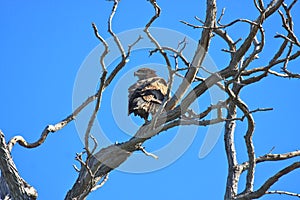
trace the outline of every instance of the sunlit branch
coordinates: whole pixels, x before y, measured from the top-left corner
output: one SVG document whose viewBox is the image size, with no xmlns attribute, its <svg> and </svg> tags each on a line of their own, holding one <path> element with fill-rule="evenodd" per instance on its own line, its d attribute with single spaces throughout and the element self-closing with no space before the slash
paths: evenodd
<svg viewBox="0 0 300 200">
<path fill-rule="evenodd" d="M 110 15 L 108 21 L 108 31 L 112 36 L 121 54 L 122 58 L 125 58 L 125 52 L 123 47 L 117 35 L 113 32 L 112 27 L 112 21 L 115 14 L 120 0 L 114 0 L 114 4 Z"/>
<path fill-rule="evenodd" d="M 88 162 L 84 162 L 82 159 L 82 153 L 78 154 L 77 152 L 75 159 L 76 160 L 81 164 L 81 168 L 84 167 L 87 171 L 90 177 L 91 177 L 90 180 L 89 184 L 91 188 L 92 187 L 93 189 L 94 181 L 95 177 L 93 172 L 92 171 L 90 167 L 87 163 Z M 79 199 L 83 198 L 87 193 L 89 191 L 85 191 L 82 195 L 81 193 L 81 197 L 79 197 Z"/>
<path fill-rule="evenodd" d="M 164 59 L 168 70 L 168 75 L 167 92 L 165 97 L 162 102 L 162 103 L 157 112 L 157 113 L 152 120 L 152 124 L 153 128 L 157 125 L 156 124 L 158 117 L 162 112 L 165 108 L 165 106 L 168 101 L 170 97 L 171 91 L 171 89 L 173 85 L 174 78 L 174 74 L 171 67 L 171 63 L 166 52 L 163 49 L 159 43 L 152 35 L 149 30 L 149 29 L 152 24 L 160 15 L 160 8 L 157 3 L 156 0 L 150 0 L 150 2 L 152 5 L 155 11 L 155 13 L 148 23 L 146 25 L 144 29 L 144 31 L 147 35 L 150 40 L 155 46 Z"/>
<path fill-rule="evenodd" d="M 232 57 L 233 55 L 236 51 L 236 42 L 233 41 L 231 37 L 230 37 L 226 31 L 219 29 L 215 29 L 214 32 L 215 33 L 223 39 L 228 45 L 229 49 L 229 54 L 230 52 Z"/>
<path fill-rule="evenodd" d="M 128 58 L 130 57 L 132 49 L 139 41 L 143 39 L 141 36 L 138 36 L 138 37 L 133 43 L 128 46 L 127 52 L 126 54 L 116 66 L 110 74 L 105 82 L 105 88 L 110 85 L 110 84 L 115 77 L 120 71 L 127 63 L 129 60 Z"/>
<path fill-rule="evenodd" d="M 223 29 L 233 25 L 239 22 L 242 22 L 247 23 L 251 25 L 258 25 L 257 23 L 247 19 L 237 19 L 227 24 L 223 25 L 221 25 L 213 27 L 208 27 L 204 25 L 201 26 L 192 24 L 188 22 L 181 20 L 179 21 L 182 23 L 186 25 L 195 29 Z"/>
<path fill-rule="evenodd" d="M 202 119 L 209 115 L 210 114 L 212 110 L 219 110 L 223 108 L 227 108 L 228 101 L 221 101 L 214 105 L 211 105 L 205 110 L 199 114 L 194 113 L 194 111 L 192 110 L 187 110 L 187 116 L 185 116 L 189 119 Z M 222 118 L 222 115 L 218 114 L 218 118 Z"/>
<path fill-rule="evenodd" d="M 0 177 L 7 188 L 8 191 L 3 191 L 3 185 L 1 185 L 0 190 L 0 196 L 5 195 L 10 196 L 9 200 L 10 199 L 36 199 L 38 195 L 38 194 L 35 188 L 31 186 L 20 176 L 18 171 L 13 161 L 9 148 L 6 144 L 4 135 L 2 131 L 0 129 L 0 165 L 1 177 Z M 2 193 L 7 192 L 7 195 Z"/>
<path fill-rule="evenodd" d="M 168 110 L 173 109 L 176 105 L 181 99 L 194 80 L 199 69 L 199 68 L 202 64 L 208 51 L 209 46 L 212 36 L 212 28 L 215 27 L 216 15 L 216 1 L 214 0 L 207 0 L 207 4 L 206 17 L 205 21 L 204 26 L 209 27 L 211 28 L 207 29 L 203 29 L 201 37 L 198 43 L 198 45 L 192 61 L 190 66 L 185 76 L 185 79 L 183 79 L 180 85 L 173 96 L 167 104 L 166 106 L 166 110 Z"/>
<path fill-rule="evenodd" d="M 269 178 L 260 188 L 253 192 L 240 194 L 236 198 L 237 200 L 248 199 L 253 199 L 258 198 L 262 196 L 267 193 L 268 189 L 278 181 L 282 176 L 286 175 L 292 171 L 296 169 L 300 168 L 300 162 L 294 162 L 294 163 L 286 167 L 278 172 L 274 175 Z"/>
<path fill-rule="evenodd" d="M 44 143 L 44 142 L 49 134 L 49 133 L 53 133 L 58 131 L 65 127 L 68 123 L 75 119 L 78 114 L 88 105 L 96 99 L 96 93 L 95 95 L 88 97 L 80 106 L 75 109 L 75 111 L 64 119 L 57 123 L 53 125 L 47 125 L 42 132 L 41 136 L 40 137 L 37 141 L 32 143 L 28 143 L 22 136 L 14 136 L 8 143 L 8 147 L 10 151 L 16 143 L 17 143 L 22 146 L 28 148 L 34 148 L 39 146 Z"/>
<path fill-rule="evenodd" d="M 225 127 L 224 135 L 225 151 L 227 159 L 228 168 L 226 185 L 225 198 L 223 199 L 231 199 L 231 198 L 236 196 L 238 188 L 238 184 L 240 175 L 240 171 L 241 171 L 238 165 L 237 157 L 237 153 L 234 140 L 235 139 L 234 137 L 236 125 L 236 120 L 232 120 L 236 118 L 237 113 L 237 108 L 236 104 L 232 101 L 230 101 L 227 109 L 227 113 Z M 236 95 L 238 95 L 240 88 L 234 83 L 232 88 L 232 92 Z"/>
<path fill-rule="evenodd" d="M 97 92 L 97 100 L 95 106 L 95 107 L 88 123 L 88 126 L 85 133 L 85 148 L 87 152 L 88 158 L 91 154 L 91 153 L 89 149 L 89 143 L 90 133 L 97 115 L 98 112 L 100 108 L 102 97 L 103 92 L 104 88 L 105 78 L 106 80 L 107 71 L 104 71 L 102 74 L 100 81 L 100 86 Z"/>
<path fill-rule="evenodd" d="M 106 66 L 104 60 L 104 59 L 109 52 L 109 48 L 107 43 L 99 33 L 97 28 L 95 24 L 96 23 L 92 23 L 92 27 L 93 27 L 96 38 L 98 38 L 103 45 L 104 47 L 104 52 L 101 54 L 100 59 L 100 63 L 102 67 L 102 70 L 103 72 L 106 71 Z"/>
<path fill-rule="evenodd" d="M 103 187 L 103 185 L 107 182 L 109 177 L 109 173 L 105 175 L 100 183 L 92 188 L 91 191 L 94 191 L 102 187 Z"/>
<path fill-rule="evenodd" d="M 251 62 L 255 59 L 259 58 L 258 54 L 263 50 L 265 43 L 265 35 L 264 30 L 261 25 L 259 28 L 261 38 L 259 42 L 256 36 L 253 41 L 254 49 L 252 53 L 246 58 L 241 67 L 240 72 L 238 75 L 239 77 L 241 73 L 246 67 L 248 67 Z"/>
<path fill-rule="evenodd" d="M 262 0 L 258 0 L 259 1 L 257 4 L 257 0 L 252 0 L 254 1 L 254 4 L 258 11 L 261 13 L 264 11 L 264 7 L 263 2 Z"/>
<path fill-rule="evenodd" d="M 252 110 L 250 111 L 242 116 L 242 117 L 232 119 L 235 120 L 244 121 L 244 120 L 247 116 L 249 114 L 255 113 L 256 112 L 269 111 L 273 110 L 273 108 L 258 108 L 254 110 Z"/>
<path fill-rule="evenodd" d="M 98 146 L 98 142 L 96 138 L 92 135 L 90 135 L 90 136 L 94 143 L 93 150 L 92 148 L 91 154 L 95 154 L 94 153 Z"/>
<path fill-rule="evenodd" d="M 186 66 L 189 66 L 190 64 L 188 60 L 186 59 L 182 53 L 182 51 L 178 51 L 170 47 L 168 47 L 162 46 L 161 49 L 165 51 L 169 51 L 172 52 L 179 57 Z M 156 49 L 150 51 L 150 56 L 154 53 L 160 50 L 156 48 Z"/>
<path fill-rule="evenodd" d="M 288 21 L 285 18 L 283 13 L 279 10 L 278 9 L 278 13 L 280 14 L 282 20 L 282 24 L 285 29 L 288 33 L 288 34 L 295 45 L 296 44 L 298 46 L 300 46 L 300 43 L 297 38 L 292 29 L 293 28 L 289 26 L 286 21 Z M 290 22 L 292 21 L 291 16 L 288 16 L 288 18 Z"/>
<path fill-rule="evenodd" d="M 245 136 L 244 136 L 247 149 L 247 151 L 249 162 L 249 167 L 247 173 L 247 178 L 245 192 L 249 192 L 253 190 L 254 177 L 255 165 L 255 153 L 252 138 L 254 131 L 255 123 L 253 117 L 248 108 L 246 104 L 227 86 L 226 89 L 227 94 L 229 95 L 231 99 L 236 105 L 244 114 L 247 118 L 248 124 L 247 130 Z"/>
<path fill-rule="evenodd" d="M 267 191 L 266 194 L 275 194 L 282 195 L 286 195 L 294 197 L 296 197 L 300 198 L 300 194 L 291 192 L 283 191 L 276 190 L 272 191 Z"/>
<path fill-rule="evenodd" d="M 146 156 L 149 156 L 155 159 L 158 159 L 158 155 L 157 157 L 155 154 L 147 152 L 143 146 L 139 146 L 137 150 L 139 150 L 143 152 Z"/>
<path fill-rule="evenodd" d="M 300 150 L 296 150 L 298 151 L 289 152 L 281 154 L 273 154 L 269 153 L 262 156 L 257 157 L 255 160 L 256 164 L 261 163 L 269 161 L 278 161 L 285 160 L 296 157 L 300 156 Z M 242 167 L 242 171 L 243 171 L 247 170 L 249 166 L 249 162 L 245 162 L 240 165 Z"/>
</svg>

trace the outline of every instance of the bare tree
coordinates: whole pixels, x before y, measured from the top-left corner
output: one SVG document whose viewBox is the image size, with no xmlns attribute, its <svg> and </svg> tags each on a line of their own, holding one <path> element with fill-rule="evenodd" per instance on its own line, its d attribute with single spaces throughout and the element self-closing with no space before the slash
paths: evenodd
<svg viewBox="0 0 300 200">
<path fill-rule="evenodd" d="M 87 127 L 85 135 L 85 151 L 77 154 L 76 159 L 81 165 L 77 179 L 72 187 L 67 193 L 65 199 L 85 199 L 91 191 L 101 188 L 108 179 L 108 174 L 123 163 L 134 151 L 142 151 L 146 155 L 155 156 L 145 151 L 143 143 L 162 132 L 177 126 L 193 125 L 206 126 L 218 123 L 225 123 L 224 141 L 228 165 L 228 173 L 224 199 L 252 199 L 259 198 L 267 194 L 281 194 L 300 197 L 300 194 L 284 191 L 269 191 L 270 187 L 285 175 L 300 167 L 300 161 L 292 162 L 287 166 L 268 178 L 265 182 L 254 190 L 254 182 L 256 165 L 270 161 L 278 161 L 290 159 L 300 155 L 300 151 L 295 151 L 279 154 L 268 153 L 261 156 L 256 155 L 253 140 L 253 135 L 255 131 L 255 124 L 253 113 L 272 110 L 272 108 L 258 108 L 250 111 L 245 100 L 241 98 L 240 93 L 250 85 L 265 79 L 269 75 L 281 78 L 300 79 L 300 74 L 292 71 L 288 68 L 288 64 L 298 59 L 300 53 L 299 49 L 300 43 L 294 31 L 294 26 L 292 14 L 292 10 L 297 1 L 295 0 L 288 4 L 283 0 L 271 0 L 267 5 L 261 0 L 254 0 L 253 4 L 258 12 L 256 19 L 237 19 L 225 24 L 221 22 L 226 10 L 220 11 L 218 16 L 216 0 L 206 0 L 206 16 L 204 20 L 197 18 L 197 25 L 185 21 L 181 22 L 201 32 L 197 48 L 191 61 L 184 57 L 184 47 L 180 50 L 163 46 L 151 33 L 150 28 L 155 20 L 159 20 L 161 9 L 155 0 L 150 0 L 148 5 L 153 7 L 154 13 L 144 27 L 144 31 L 150 41 L 155 45 L 155 49 L 151 50 L 150 54 L 157 53 L 162 56 L 169 74 L 168 87 L 168 95 L 173 88 L 174 76 L 182 76 L 182 81 L 174 95 L 165 97 L 159 113 L 164 109 L 168 112 L 156 116 L 148 123 L 143 124 L 130 140 L 120 143 L 116 143 L 97 151 L 97 143 L 101 142 L 92 137 L 91 130 L 100 108 L 103 92 L 109 86 L 119 72 L 125 67 L 131 54 L 132 48 L 144 38 L 139 37 L 126 49 L 112 28 L 112 22 L 120 0 L 114 0 L 111 13 L 108 19 L 108 33 L 112 36 L 122 58 L 115 66 L 113 70 L 109 73 L 106 66 L 105 59 L 109 52 L 110 47 L 98 31 L 96 24 L 92 24 L 95 36 L 104 47 L 100 60 L 102 72 L 98 90 L 93 96 L 89 97 L 71 114 L 56 124 L 46 126 L 38 140 L 33 143 L 29 143 L 21 136 L 15 136 L 6 144 L 3 132 L 0 133 L 0 164 L 1 170 L 0 199 L 37 199 L 37 191 L 21 178 L 10 154 L 13 147 L 16 143 L 26 148 L 34 148 L 43 144 L 49 134 L 60 130 L 73 121 L 78 114 L 90 103 L 95 102 L 95 107 Z M 285 32 L 274 35 L 274 39 L 283 41 L 268 62 L 257 65 L 253 61 L 259 58 L 265 47 L 266 36 L 265 38 L 264 22 L 274 15 L 279 15 Z M 217 37 L 221 38 L 227 46 L 222 49 L 223 53 L 231 55 L 227 63 L 223 64 L 223 68 L 217 72 L 210 72 L 203 67 L 203 61 L 208 53 L 211 41 Z M 207 92 L 213 86 L 217 86 L 226 93 L 227 99 L 215 105 L 208 105 L 201 113 L 195 113 L 190 107 L 195 100 Z M 247 127 L 244 137 L 247 150 L 248 161 L 241 163 L 237 162 L 237 154 L 235 146 L 235 138 L 237 121 L 246 121 Z M 249 24 L 249 30 L 246 37 L 234 41 L 228 31 L 239 23 Z M 238 193 L 238 186 L 242 172 L 246 174 L 245 190 Z M 204 70 L 211 75 L 205 78 L 199 76 L 199 70 Z M 213 112 L 217 112 L 217 117 L 212 119 L 207 116 Z M 241 112 L 243 116 L 237 116 L 237 111 Z M 180 67 L 177 61 L 181 60 Z M 172 64 L 173 58 L 176 62 Z"/>
</svg>

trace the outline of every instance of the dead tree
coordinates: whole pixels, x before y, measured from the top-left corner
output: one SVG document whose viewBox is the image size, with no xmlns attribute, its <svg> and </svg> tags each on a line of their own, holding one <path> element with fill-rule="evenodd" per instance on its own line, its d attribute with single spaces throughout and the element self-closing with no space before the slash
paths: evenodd
<svg viewBox="0 0 300 200">
<path fill-rule="evenodd" d="M 21 136 L 16 136 L 6 143 L 3 132 L 0 136 L 0 159 L 1 175 L 0 194 L 2 199 L 36 199 L 37 191 L 21 178 L 11 157 L 10 152 L 16 143 L 26 148 L 34 148 L 44 143 L 49 134 L 60 130 L 73 121 L 78 114 L 90 103 L 95 102 L 95 107 L 85 134 L 85 152 L 77 154 L 76 159 L 81 164 L 77 180 L 67 193 L 65 199 L 85 199 L 91 191 L 101 188 L 108 179 L 108 174 L 124 162 L 134 151 L 143 151 L 146 155 L 150 155 L 143 147 L 143 143 L 162 132 L 177 126 L 193 125 L 204 126 L 224 122 L 225 124 L 224 141 L 228 164 L 228 173 L 224 199 L 255 199 L 267 194 L 282 194 L 300 197 L 300 194 L 284 191 L 269 191 L 270 187 L 283 176 L 300 167 L 299 161 L 290 164 L 270 177 L 255 190 L 254 183 L 256 165 L 263 162 L 285 160 L 299 156 L 300 151 L 295 151 L 279 154 L 268 153 L 261 156 L 256 155 L 252 137 L 255 132 L 255 124 L 253 113 L 271 110 L 273 108 L 259 108 L 252 110 L 247 106 L 247 99 L 241 99 L 240 92 L 245 88 L 270 76 L 276 76 L 280 78 L 299 79 L 300 74 L 290 70 L 288 64 L 298 59 L 300 53 L 299 49 L 300 43 L 294 31 L 294 26 L 292 14 L 292 10 L 297 0 L 287 4 L 282 0 L 270 0 L 267 5 L 261 0 L 254 0 L 253 4 L 259 13 L 254 20 L 246 19 L 237 19 L 225 24 L 221 22 L 226 10 L 217 11 L 216 0 L 206 0 L 206 15 L 204 21 L 196 17 L 197 25 L 185 21 L 181 22 L 197 31 L 202 31 L 192 60 L 186 60 L 182 51 L 162 46 L 151 33 L 150 28 L 155 20 L 159 20 L 161 9 L 155 0 L 150 0 L 148 5 L 153 7 L 154 13 L 144 27 L 144 32 L 156 47 L 150 53 L 157 53 L 162 56 L 169 74 L 168 87 L 169 95 L 175 75 L 181 75 L 182 82 L 173 95 L 164 99 L 161 109 L 165 109 L 167 112 L 154 117 L 151 122 L 140 127 L 133 137 L 127 141 L 109 146 L 96 152 L 96 145 L 98 141 L 94 141 L 94 147 L 90 148 L 91 128 L 100 109 L 103 92 L 111 83 L 119 72 L 125 68 L 133 46 L 143 39 L 139 36 L 126 50 L 112 28 L 112 22 L 120 0 L 114 0 L 111 13 L 108 19 L 108 32 L 113 38 L 119 50 L 121 59 L 110 73 L 106 68 L 105 58 L 109 53 L 109 46 L 105 40 L 98 31 L 96 25 L 92 24 L 95 36 L 104 47 L 100 60 L 102 71 L 99 89 L 93 96 L 89 97 L 71 114 L 56 124 L 46 126 L 38 140 L 33 143 L 29 143 Z M 257 59 L 264 49 L 266 42 L 264 24 L 272 15 L 279 15 L 285 32 L 274 35 L 274 40 L 282 40 L 281 44 L 267 63 L 260 63 L 260 67 L 252 63 Z M 220 71 L 210 73 L 208 77 L 204 78 L 199 76 L 199 70 L 205 70 L 202 64 L 209 51 L 210 43 L 216 37 L 220 37 L 228 46 L 221 51 L 230 55 L 229 63 L 225 63 Z M 189 106 L 215 84 L 227 94 L 226 100 L 215 105 L 209 105 L 200 113 L 193 112 Z M 236 133 L 236 121 L 246 121 L 247 129 L 244 134 L 245 144 L 247 148 L 248 162 L 238 163 L 234 137 Z M 234 41 L 227 31 L 239 23 L 249 24 L 249 31 L 245 38 Z M 238 192 L 241 173 L 246 173 L 245 191 Z M 170 60 L 175 58 L 182 61 L 183 66 L 174 66 Z M 217 112 L 217 117 L 212 119 L 207 117 L 212 112 Z M 238 116 L 237 111 L 241 111 L 244 115 Z"/>
</svg>

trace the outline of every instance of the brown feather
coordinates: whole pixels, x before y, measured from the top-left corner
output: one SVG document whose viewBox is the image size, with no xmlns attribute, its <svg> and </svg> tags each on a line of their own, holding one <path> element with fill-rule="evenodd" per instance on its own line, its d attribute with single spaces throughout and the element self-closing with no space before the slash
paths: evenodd
<svg viewBox="0 0 300 200">
<path fill-rule="evenodd" d="M 160 106 L 167 93 L 167 85 L 166 81 L 162 78 L 157 76 L 153 70 L 145 68 L 143 68 L 134 73 L 139 76 L 139 80 L 136 83 L 129 87 L 128 92 L 128 96 L 129 100 L 128 105 L 128 116 L 132 113 L 139 116 L 143 119 L 148 120 L 149 113 L 153 115 L 156 113 Z"/>
</svg>

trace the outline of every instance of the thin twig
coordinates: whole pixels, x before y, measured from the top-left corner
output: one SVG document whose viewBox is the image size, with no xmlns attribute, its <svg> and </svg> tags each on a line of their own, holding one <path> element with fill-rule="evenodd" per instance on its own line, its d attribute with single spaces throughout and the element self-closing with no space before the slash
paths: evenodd
<svg viewBox="0 0 300 200">
<path fill-rule="evenodd" d="M 79 113 L 88 105 L 96 99 L 96 94 L 94 95 L 89 97 L 79 106 L 75 109 L 73 113 L 68 116 L 64 119 L 54 125 L 47 125 L 42 132 L 41 136 L 40 137 L 37 141 L 32 143 L 28 143 L 22 136 L 14 136 L 8 143 L 8 147 L 10 151 L 12 150 L 13 146 L 17 143 L 22 146 L 26 148 L 34 148 L 39 146 L 44 143 L 49 134 L 49 133 L 53 133 L 58 131 L 65 127 L 67 124 L 74 120 Z"/>
<path fill-rule="evenodd" d="M 127 63 L 129 60 L 128 58 L 130 57 L 132 49 L 139 41 L 143 39 L 142 36 L 139 35 L 138 37 L 132 44 L 128 45 L 127 53 L 126 54 L 124 58 L 123 56 L 120 62 L 119 62 L 110 74 L 105 82 L 105 88 L 109 86 L 112 81 L 115 77 L 120 71 Z"/>
<path fill-rule="evenodd" d="M 173 96 L 169 101 L 166 106 L 166 110 L 171 110 L 172 108 L 173 110 L 176 105 L 182 98 L 194 80 L 198 71 L 200 66 L 201 66 L 208 51 L 209 46 L 212 36 L 212 30 L 216 25 L 215 26 L 216 14 L 216 1 L 214 0 L 210 0 L 212 1 L 207 1 L 207 6 L 206 17 L 205 21 L 204 26 L 209 27 L 208 29 L 204 29 L 202 30 L 202 34 L 200 39 L 195 53 L 190 66 L 185 76 L 180 85 Z"/>
<path fill-rule="evenodd" d="M 258 25 L 257 23 L 248 19 L 237 19 L 227 24 L 213 27 L 208 27 L 203 25 L 201 26 L 192 24 L 183 20 L 180 20 L 180 22 L 186 25 L 195 29 L 200 29 L 198 28 L 205 29 L 223 29 L 233 25 L 239 22 L 247 23 L 251 25 Z"/>
<path fill-rule="evenodd" d="M 258 108 L 254 110 L 252 110 L 250 111 L 242 116 L 242 117 L 231 119 L 229 120 L 235 120 L 244 121 L 244 120 L 247 116 L 249 114 L 255 113 L 256 112 L 269 111 L 273 110 L 273 108 Z"/>
<path fill-rule="evenodd" d="M 254 192 L 246 193 L 241 194 L 236 197 L 237 200 L 248 199 L 255 199 L 260 197 L 264 195 L 272 185 L 273 185 L 283 176 L 288 174 L 292 171 L 296 169 L 300 168 L 300 162 L 294 162 L 294 163 L 286 167 L 275 174 L 271 177 L 259 188 L 255 191 Z"/>
<path fill-rule="evenodd" d="M 154 128 L 155 128 L 158 117 L 162 112 L 165 108 L 165 106 L 168 101 L 170 97 L 171 91 L 173 84 L 174 77 L 171 66 L 171 63 L 168 57 L 166 52 L 164 51 L 159 43 L 152 35 L 149 30 L 149 29 L 152 24 L 160 15 L 160 8 L 157 3 L 156 0 L 150 0 L 150 2 L 152 5 L 155 11 L 155 13 L 150 20 L 146 25 L 144 31 L 147 35 L 150 40 L 155 46 L 164 59 L 169 73 L 167 88 L 167 92 L 163 100 L 161 105 L 158 110 L 156 115 L 153 118 L 151 123 L 153 127 Z"/>
<path fill-rule="evenodd" d="M 158 159 L 158 155 L 157 157 L 155 154 L 147 152 L 143 146 L 139 146 L 137 150 L 139 150 L 143 152 L 146 156 L 149 156 L 155 159 Z"/>
<path fill-rule="evenodd" d="M 288 21 L 285 18 L 283 13 L 279 10 L 278 11 L 279 15 L 280 14 L 282 22 L 282 24 L 285 29 L 288 33 L 291 38 L 297 46 L 300 46 L 300 43 L 297 38 L 292 29 L 293 28 L 289 26 L 286 21 Z M 291 16 L 288 16 L 289 21 L 292 21 Z"/>
<path fill-rule="evenodd" d="M 87 163 L 89 162 L 84 162 L 82 159 L 82 153 L 76 153 L 76 157 L 74 158 L 82 165 L 80 166 L 84 166 L 91 178 L 90 181 L 90 185 L 92 188 L 94 184 L 94 180 L 95 176 L 88 164 Z"/>
<path fill-rule="evenodd" d="M 300 198 L 300 194 L 291 192 L 283 191 L 275 190 L 273 191 L 267 191 L 266 194 L 273 194 L 286 195 Z"/>
<path fill-rule="evenodd" d="M 225 14 L 225 8 L 222 8 L 221 14 L 218 20 L 217 19 L 217 24 L 221 26 L 222 26 L 221 21 L 223 17 Z"/>
<path fill-rule="evenodd" d="M 166 47 L 165 46 L 161 47 L 162 49 L 162 50 L 166 51 L 170 51 L 174 53 L 176 55 L 180 57 L 180 58 L 187 67 L 190 65 L 189 61 L 186 59 L 182 53 L 182 49 L 179 51 L 176 50 L 170 47 Z M 150 55 L 154 53 L 155 52 L 159 51 L 157 48 L 155 49 L 150 51 Z"/>
<path fill-rule="evenodd" d="M 90 133 L 97 115 L 98 112 L 100 108 L 102 97 L 103 92 L 104 88 L 105 78 L 106 80 L 107 71 L 103 71 L 100 81 L 100 86 L 97 92 L 97 100 L 95 106 L 95 107 L 88 123 L 88 126 L 85 133 L 85 147 L 88 157 L 88 159 L 91 155 L 91 153 L 89 149 L 89 143 Z"/>
<path fill-rule="evenodd" d="M 261 0 L 259 0 L 259 3 L 257 3 L 257 0 L 253 0 L 254 2 L 254 4 L 258 11 L 261 13 L 264 11 L 263 1 Z"/>
<path fill-rule="evenodd" d="M 101 54 L 100 59 L 100 63 L 102 67 L 102 71 L 106 71 L 106 66 L 104 60 L 104 59 L 109 52 L 109 48 L 107 43 L 99 33 L 97 28 L 95 24 L 96 23 L 92 23 L 92 26 L 94 30 L 95 35 L 100 41 L 103 44 L 104 48 L 104 52 Z"/>
<path fill-rule="evenodd" d="M 80 171 L 80 169 L 74 164 L 72 165 L 75 171 L 79 173 Z"/>
<path fill-rule="evenodd" d="M 113 32 L 112 27 L 112 21 L 115 14 L 120 0 L 114 0 L 114 4 L 110 15 L 108 21 L 108 32 L 110 33 L 114 40 L 116 44 L 117 45 L 123 59 L 124 57 L 125 59 L 125 52 L 123 47 L 119 39 L 115 33 Z"/>
<path fill-rule="evenodd" d="M 300 156 L 300 150 L 296 150 L 298 151 L 289 152 L 280 154 L 273 154 L 269 153 L 262 156 L 257 157 L 255 160 L 256 163 L 260 163 L 272 161 L 278 161 L 285 160 L 296 157 Z M 247 162 L 245 162 L 240 165 L 242 167 L 242 171 L 244 171 L 248 169 L 249 165 L 249 163 Z"/>
<path fill-rule="evenodd" d="M 94 143 L 94 146 L 91 152 L 91 154 L 94 154 L 95 150 L 97 149 L 98 145 L 97 139 L 92 135 L 90 135 L 90 136 Z"/>
</svg>

